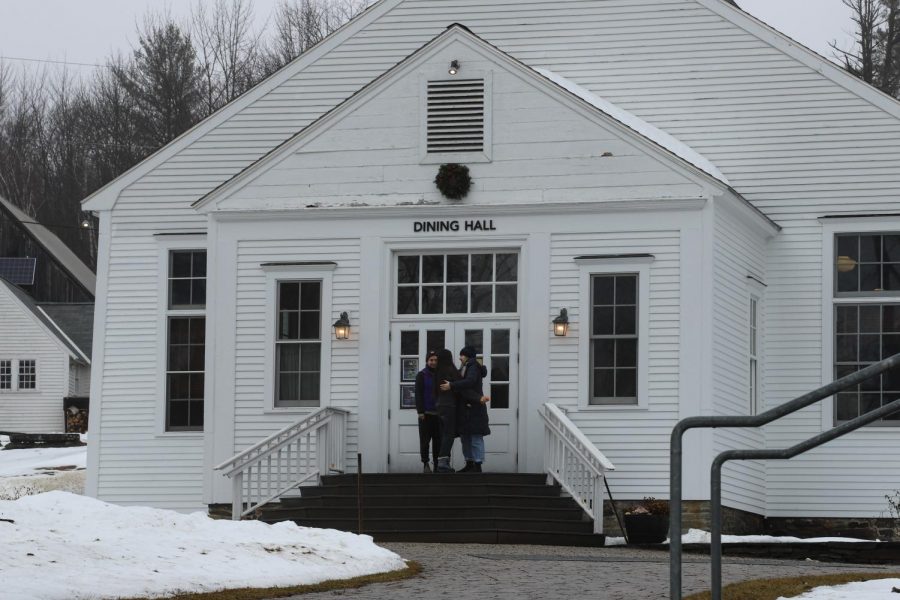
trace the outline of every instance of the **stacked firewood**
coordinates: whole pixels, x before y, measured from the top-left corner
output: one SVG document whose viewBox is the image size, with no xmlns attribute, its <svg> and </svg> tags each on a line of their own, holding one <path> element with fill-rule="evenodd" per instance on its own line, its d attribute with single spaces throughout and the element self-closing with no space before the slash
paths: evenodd
<svg viewBox="0 0 900 600">
<path fill-rule="evenodd" d="M 80 409 L 75 407 L 69 407 L 65 413 L 65 431 L 68 433 L 86 433 L 88 426 L 88 411 L 84 409 Z"/>
</svg>

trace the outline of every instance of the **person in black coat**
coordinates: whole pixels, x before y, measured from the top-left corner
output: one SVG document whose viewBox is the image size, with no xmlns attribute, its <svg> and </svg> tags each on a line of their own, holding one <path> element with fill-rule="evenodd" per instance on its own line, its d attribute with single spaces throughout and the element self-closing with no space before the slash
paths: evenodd
<svg viewBox="0 0 900 600">
<path fill-rule="evenodd" d="M 438 390 L 436 406 L 441 423 L 441 445 L 439 451 L 436 472 L 441 473 L 453 473 L 450 461 L 454 439 L 457 435 L 457 415 L 458 409 L 457 394 L 442 384 Z M 459 374 L 453 362 L 453 355 L 448 349 L 438 351 L 435 375 L 435 380 L 446 383 L 455 381 L 459 378 Z"/>
<path fill-rule="evenodd" d="M 431 448 L 436 470 L 441 442 L 441 423 L 437 408 L 438 382 L 435 377 L 437 362 L 437 352 L 429 351 L 426 357 L 426 366 L 417 374 L 415 382 L 415 397 L 418 420 L 421 459 L 423 464 L 423 472 L 428 473 L 432 472 L 429 462 L 429 445 Z"/>
<path fill-rule="evenodd" d="M 490 433 L 487 403 L 490 399 L 483 394 L 483 379 L 486 374 L 486 368 L 477 362 L 475 348 L 466 345 L 460 352 L 461 369 L 460 378 L 454 381 L 443 380 L 440 389 L 457 392 L 459 396 L 459 412 L 457 418 L 457 427 L 462 444 L 466 465 L 460 472 L 482 472 L 482 467 L 485 457 L 484 437 Z"/>
</svg>

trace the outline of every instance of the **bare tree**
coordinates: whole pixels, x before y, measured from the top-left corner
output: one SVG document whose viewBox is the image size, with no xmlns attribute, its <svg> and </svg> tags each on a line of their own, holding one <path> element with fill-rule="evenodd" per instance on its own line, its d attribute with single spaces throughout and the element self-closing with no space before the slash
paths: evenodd
<svg viewBox="0 0 900 600">
<path fill-rule="evenodd" d="M 855 25 L 853 47 L 847 50 L 841 48 L 834 42 L 830 43 L 836 56 L 842 60 L 845 70 L 896 98 L 900 92 L 900 0 L 841 0 L 849 8 Z"/>
<path fill-rule="evenodd" d="M 256 71 L 262 33 L 253 28 L 253 12 L 251 3 L 247 0 L 215 0 L 210 9 L 202 0 L 198 0 L 192 11 L 192 33 L 197 49 L 198 64 L 203 84 L 204 106 L 204 117 L 240 95 L 255 84 L 257 77 Z"/>
</svg>

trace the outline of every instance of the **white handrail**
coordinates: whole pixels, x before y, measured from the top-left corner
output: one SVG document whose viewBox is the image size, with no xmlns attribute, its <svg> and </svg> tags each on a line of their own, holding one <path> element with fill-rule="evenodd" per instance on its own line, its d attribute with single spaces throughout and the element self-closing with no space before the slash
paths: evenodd
<svg viewBox="0 0 900 600">
<path fill-rule="evenodd" d="M 215 470 L 224 471 L 223 475 L 232 479 L 232 519 L 237 520 L 306 482 L 329 472 L 343 472 L 344 468 L 347 410 L 328 407 L 318 410 L 305 418 L 282 429 L 217 466 Z"/>
<path fill-rule="evenodd" d="M 577 427 L 560 408 L 553 404 L 545 403 L 539 412 L 545 424 L 544 457 L 544 470 L 548 477 L 548 483 L 557 482 L 585 511 L 594 520 L 594 533 L 603 533 L 603 486 L 606 472 L 615 470 L 614 465 Z"/>
</svg>

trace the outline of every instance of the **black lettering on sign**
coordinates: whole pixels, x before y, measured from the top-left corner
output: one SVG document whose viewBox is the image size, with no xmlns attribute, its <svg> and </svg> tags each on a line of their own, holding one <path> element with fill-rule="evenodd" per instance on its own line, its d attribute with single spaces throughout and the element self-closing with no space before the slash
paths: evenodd
<svg viewBox="0 0 900 600">
<path fill-rule="evenodd" d="M 461 230 L 460 220 L 445 220 L 443 221 L 415 221 L 413 224 L 413 229 L 415 233 L 430 232 L 457 232 Z M 495 231 L 497 230 L 492 220 L 467 220 L 463 222 L 462 228 L 466 231 Z"/>
</svg>

